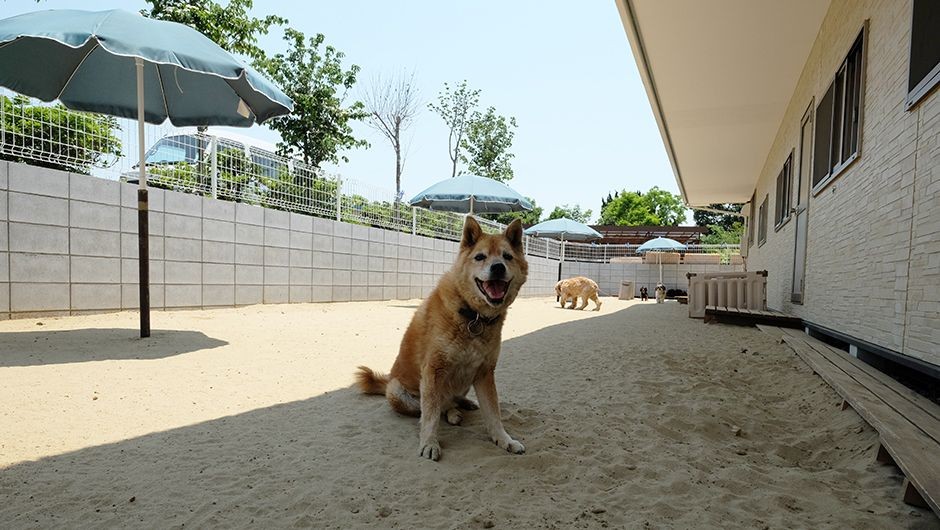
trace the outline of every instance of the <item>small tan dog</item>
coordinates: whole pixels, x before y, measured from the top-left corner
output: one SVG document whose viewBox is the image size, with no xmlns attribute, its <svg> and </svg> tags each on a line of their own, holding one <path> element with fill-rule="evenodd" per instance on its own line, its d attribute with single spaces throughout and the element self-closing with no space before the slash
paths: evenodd
<svg viewBox="0 0 940 530">
<path fill-rule="evenodd" d="M 399 413 L 420 418 L 419 455 L 436 461 L 442 456 L 437 431 L 442 415 L 451 425 L 459 425 L 463 418 L 462 410 L 475 410 L 477 405 L 465 397 L 471 386 L 474 388 L 489 436 L 500 447 L 512 453 L 521 454 L 525 449 L 523 445 L 509 436 L 502 425 L 494 374 L 501 347 L 501 331 L 507 310 L 527 278 L 528 267 L 523 250 L 523 232 L 520 220 L 513 221 L 501 235 L 485 235 L 473 217 L 467 217 L 456 261 L 417 310 L 403 338 L 398 356 L 388 376 L 379 374 L 361 365 L 356 374 L 357 383 L 363 393 L 385 395 L 392 408 Z"/>
<path fill-rule="evenodd" d="M 578 309 L 583 310 L 588 304 L 589 299 L 594 301 L 596 305 L 593 311 L 599 311 L 602 304 L 599 300 L 598 295 L 599 288 L 593 280 L 580 276 L 559 281 L 555 286 L 555 292 L 560 298 L 561 307 L 564 308 L 567 302 L 570 298 L 571 302 L 569 309 L 574 309 L 579 297 L 582 298 L 582 303 Z"/>
</svg>

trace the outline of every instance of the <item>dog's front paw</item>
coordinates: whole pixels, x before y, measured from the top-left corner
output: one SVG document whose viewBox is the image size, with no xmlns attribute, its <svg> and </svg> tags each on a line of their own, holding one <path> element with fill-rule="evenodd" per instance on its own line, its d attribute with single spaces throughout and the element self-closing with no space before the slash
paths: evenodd
<svg viewBox="0 0 940 530">
<path fill-rule="evenodd" d="M 500 447 L 506 450 L 511 453 L 516 454 L 522 454 L 525 452 L 525 448 L 523 444 L 511 438 L 506 437 L 508 438 L 504 440 L 494 439 L 494 442 Z"/>
<path fill-rule="evenodd" d="M 441 447 L 437 441 L 425 443 L 420 445 L 419 455 L 424 458 L 427 458 L 433 461 L 438 461 L 441 456 Z"/>
</svg>

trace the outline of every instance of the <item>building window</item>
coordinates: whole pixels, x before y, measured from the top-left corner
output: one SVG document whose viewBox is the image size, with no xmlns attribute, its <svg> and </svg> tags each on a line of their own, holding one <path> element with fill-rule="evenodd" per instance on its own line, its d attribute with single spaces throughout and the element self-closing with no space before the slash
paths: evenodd
<svg viewBox="0 0 940 530">
<path fill-rule="evenodd" d="M 754 233 L 756 224 L 755 207 L 756 195 L 756 191 L 752 196 L 749 202 L 749 212 L 747 220 L 748 224 L 747 231 L 748 238 L 747 243 L 748 248 L 753 247 L 754 239 Z"/>
<path fill-rule="evenodd" d="M 767 214 L 768 198 L 766 195 L 759 208 L 758 219 L 758 246 L 762 245 L 766 242 L 767 234 Z"/>
<path fill-rule="evenodd" d="M 813 191 L 817 192 L 838 175 L 859 156 L 864 78 L 864 29 L 856 39 L 816 109 L 815 154 L 813 177 Z"/>
<path fill-rule="evenodd" d="M 911 108 L 932 90 L 940 81 L 940 33 L 937 29 L 940 25 L 940 3 L 936 0 L 913 0 L 909 69 L 907 108 Z"/>
<path fill-rule="evenodd" d="M 792 152 L 791 152 L 777 178 L 776 185 L 775 208 L 775 228 L 778 229 L 790 218 L 792 179 Z"/>
</svg>

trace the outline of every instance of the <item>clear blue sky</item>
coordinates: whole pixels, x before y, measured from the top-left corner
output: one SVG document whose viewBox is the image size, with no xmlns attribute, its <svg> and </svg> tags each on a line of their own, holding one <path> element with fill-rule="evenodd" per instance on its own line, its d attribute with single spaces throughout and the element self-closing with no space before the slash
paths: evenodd
<svg viewBox="0 0 940 530">
<path fill-rule="evenodd" d="M 519 124 L 513 145 L 515 178 L 508 184 L 549 211 L 557 204 L 578 204 L 593 211 L 592 222 L 599 214 L 601 198 L 618 189 L 645 190 L 654 185 L 678 193 L 677 187 L 613 0 L 562 1 L 558 0 L 476 0 L 472 2 L 359 0 L 255 0 L 255 16 L 275 13 L 289 18 L 290 25 L 308 34 L 323 33 L 329 43 L 346 54 L 346 63 L 360 65 L 359 86 L 349 96 L 356 99 L 375 74 L 386 76 L 413 69 L 423 103 L 435 100 L 444 83 L 464 80 L 481 91 L 481 107 L 494 106 L 498 113 L 514 116 Z M 447 148 L 447 130 L 440 118 L 424 106 L 410 132 L 410 145 L 402 185 L 407 198 L 451 174 Z M 327 170 L 394 191 L 394 153 L 384 138 L 363 124 L 355 126 L 356 133 L 370 142 L 372 147 L 347 152 L 350 162 Z M 0 18 L 34 10 L 58 8 L 138 10 L 146 5 L 140 0 L 0 0 Z M 263 48 L 272 53 L 283 49 L 280 29 L 261 40 Z M 242 133 L 271 140 L 277 137 L 257 126 Z"/>
</svg>

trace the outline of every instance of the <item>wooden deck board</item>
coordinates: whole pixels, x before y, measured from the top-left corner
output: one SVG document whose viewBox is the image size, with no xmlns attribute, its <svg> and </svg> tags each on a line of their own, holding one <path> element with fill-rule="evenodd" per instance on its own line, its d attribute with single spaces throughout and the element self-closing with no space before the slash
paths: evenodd
<svg viewBox="0 0 940 530">
<path fill-rule="evenodd" d="M 761 324 L 788 327 L 794 327 L 802 329 L 802 320 L 798 317 L 774 311 L 770 311 L 729 307 L 706 306 L 705 317 L 706 322 L 716 321 L 720 323 L 725 323 L 743 325 L 752 325 Z"/>
<path fill-rule="evenodd" d="M 850 360 L 861 362 L 803 333 L 769 326 L 762 328 L 776 333 L 821 377 L 840 394 L 849 405 L 879 433 L 883 450 L 889 454 L 930 509 L 940 516 L 940 459 L 935 458 L 940 452 L 940 441 L 936 437 L 940 423 L 933 414 L 935 405 L 919 396 L 913 397 L 910 391 L 897 388 L 898 383 L 885 381 L 886 375 L 877 376 L 874 368 L 866 365 L 861 366 Z"/>
<path fill-rule="evenodd" d="M 815 340 L 803 341 L 832 363 L 868 389 L 940 444 L 940 406 L 921 396 L 876 369 L 845 353 Z M 784 330 L 785 339 L 804 339 L 798 335 L 809 337 L 802 333 L 796 334 L 795 330 Z"/>
</svg>

